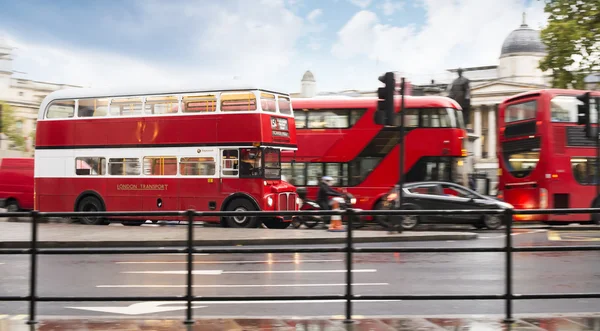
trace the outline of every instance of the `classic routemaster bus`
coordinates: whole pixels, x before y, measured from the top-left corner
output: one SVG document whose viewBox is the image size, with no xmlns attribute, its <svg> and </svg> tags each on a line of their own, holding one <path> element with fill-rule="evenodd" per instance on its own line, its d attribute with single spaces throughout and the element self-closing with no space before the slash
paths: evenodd
<svg viewBox="0 0 600 331">
<path fill-rule="evenodd" d="M 303 99 L 294 99 L 295 116 L 298 138 L 298 151 L 282 153 L 284 175 L 295 186 L 306 187 L 309 198 L 316 198 L 320 177 L 326 175 L 334 178 L 336 187 L 346 190 L 356 198 L 356 208 L 368 210 L 381 209 L 382 198 L 399 181 L 399 137 L 397 129 L 384 127 L 373 122 L 378 99 L 370 97 L 318 97 Z M 466 152 L 467 133 L 464 128 L 462 113 L 459 105 L 450 98 L 434 96 L 406 96 L 405 101 L 405 181 L 442 180 L 463 183 L 463 163 Z M 399 109 L 400 98 L 395 99 L 397 109 Z"/>
<path fill-rule="evenodd" d="M 546 89 L 525 92 L 504 100 L 500 105 L 498 122 L 499 134 L 497 153 L 500 171 L 498 196 L 518 209 L 534 209 L 581 208 L 600 207 L 600 201 L 597 197 L 597 187 L 599 183 L 596 173 L 597 161 L 595 140 L 586 137 L 583 126 L 577 125 L 578 106 L 583 103 L 576 98 L 588 91 L 578 90 Z M 565 215 L 516 215 L 514 219 L 518 221 L 542 221 L 552 224 L 566 224 L 566 222 L 586 222 L 590 220 L 590 215 L 582 214 L 569 214 Z M 596 109 L 592 98 L 600 96 L 600 91 L 592 92 L 591 108 L 592 120 L 596 123 Z"/>
<path fill-rule="evenodd" d="M 297 210 L 295 187 L 281 180 L 280 151 L 286 149 L 293 150 L 297 149 L 295 126 L 291 101 L 287 93 L 245 86 L 244 88 L 137 91 L 82 89 L 56 91 L 47 96 L 40 107 L 36 131 L 35 174 L 35 208 L 40 211 L 172 211 L 192 208 L 199 211 Z M 286 228 L 290 220 L 276 219 L 259 219 L 255 217 L 229 217 L 224 219 L 203 219 L 203 221 L 220 221 L 223 226 L 238 227 L 258 227 L 262 221 L 269 228 Z M 112 220 L 93 217 L 82 217 L 81 222 L 91 224 L 107 224 Z M 125 225 L 138 225 L 151 218 L 143 219 L 120 219 Z"/>
</svg>

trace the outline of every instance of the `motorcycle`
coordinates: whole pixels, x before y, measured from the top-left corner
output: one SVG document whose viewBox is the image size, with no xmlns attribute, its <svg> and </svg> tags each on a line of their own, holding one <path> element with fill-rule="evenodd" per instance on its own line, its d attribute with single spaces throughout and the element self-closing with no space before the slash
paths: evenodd
<svg viewBox="0 0 600 331">
<path fill-rule="evenodd" d="M 301 216 L 294 216 L 292 219 L 292 226 L 297 229 L 304 225 L 309 229 L 315 227 L 321 223 L 325 223 L 324 219 L 330 216 L 310 215 L 303 215 Z M 318 203 L 306 198 L 306 189 L 297 189 L 298 197 L 299 211 L 314 210 L 322 210 Z M 332 200 L 336 201 L 339 205 L 339 209 L 344 210 L 352 207 L 357 202 L 353 195 L 349 193 L 345 193 L 343 197 L 333 197 Z"/>
</svg>

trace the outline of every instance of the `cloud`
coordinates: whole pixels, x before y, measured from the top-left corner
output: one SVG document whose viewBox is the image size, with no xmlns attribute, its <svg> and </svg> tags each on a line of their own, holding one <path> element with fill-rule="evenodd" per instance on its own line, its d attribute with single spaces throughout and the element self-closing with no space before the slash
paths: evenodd
<svg viewBox="0 0 600 331">
<path fill-rule="evenodd" d="M 372 0 L 349 0 L 351 3 L 361 8 L 366 8 L 371 4 Z"/>
<path fill-rule="evenodd" d="M 315 21 L 318 17 L 322 16 L 323 12 L 323 10 L 321 9 L 313 9 L 307 16 L 307 20 L 314 23 Z"/>
<path fill-rule="evenodd" d="M 134 35 L 138 37 L 145 35 L 146 48 L 137 52 L 121 49 L 116 45 L 106 44 L 90 46 L 63 42 L 58 46 L 53 42 L 13 35 L 9 37 L 18 48 L 14 63 L 15 69 L 29 73 L 23 78 L 89 86 L 161 85 L 214 80 L 226 80 L 236 76 L 242 79 L 272 86 L 291 86 L 291 80 L 297 80 L 282 74 L 292 66 L 298 40 L 304 35 L 305 21 L 285 7 L 285 2 L 278 0 L 261 0 L 260 5 L 255 2 L 240 0 L 226 0 L 216 3 L 202 4 L 175 0 L 171 2 L 155 1 L 139 1 L 136 11 L 140 16 L 136 21 L 145 27 L 128 31 L 126 24 L 121 26 L 125 32 L 118 35 L 118 39 L 129 40 Z M 156 19 L 156 17 L 170 17 L 170 19 Z M 160 30 L 161 34 L 148 36 Z"/>
<path fill-rule="evenodd" d="M 507 35 L 521 24 L 522 11 L 526 10 L 529 25 L 536 28 L 546 21 L 542 2 L 535 1 L 526 9 L 520 0 L 489 1 L 473 0 L 423 0 L 423 5 L 426 12 L 426 18 L 422 26 L 400 26 L 383 24 L 375 13 L 365 10 L 356 13 L 337 33 L 337 40 L 330 50 L 337 59 L 356 62 L 366 61 L 378 63 L 381 69 L 402 71 L 413 81 L 427 82 L 437 75 L 445 75 L 446 69 L 461 66 L 497 65 L 502 43 Z M 358 77 L 350 80 L 359 84 L 365 77 Z"/>
<path fill-rule="evenodd" d="M 400 1 L 388 0 L 384 0 L 384 2 L 376 6 L 382 10 L 384 15 L 388 16 L 392 15 L 397 11 L 402 9 L 404 5 L 404 3 Z"/>
</svg>

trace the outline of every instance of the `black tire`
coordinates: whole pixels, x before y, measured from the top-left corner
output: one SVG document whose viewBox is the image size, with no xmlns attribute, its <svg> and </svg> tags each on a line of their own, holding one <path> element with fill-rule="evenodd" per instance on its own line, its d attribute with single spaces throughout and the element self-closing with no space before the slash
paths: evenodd
<svg viewBox="0 0 600 331">
<path fill-rule="evenodd" d="M 103 205 L 99 199 L 93 196 L 87 196 L 79 202 L 77 207 L 77 211 L 82 212 L 88 212 L 105 211 Z M 79 221 L 83 224 L 92 225 L 106 225 L 110 222 L 102 217 L 79 217 Z"/>
<path fill-rule="evenodd" d="M 257 228 L 261 222 L 259 218 L 254 216 L 249 216 L 241 217 L 226 217 L 226 221 L 228 226 L 234 228 Z M 230 202 L 227 207 L 225 211 L 257 211 L 256 207 L 249 201 L 247 199 L 239 198 Z"/>
<path fill-rule="evenodd" d="M 17 212 L 21 211 L 20 206 L 19 206 L 17 201 L 12 199 L 11 199 L 6 202 L 5 210 L 6 208 L 7 212 Z"/>
<path fill-rule="evenodd" d="M 320 222 L 321 221 L 317 218 L 306 216 L 304 219 L 303 223 L 307 228 L 311 229 L 317 226 Z"/>
<path fill-rule="evenodd" d="M 422 221 L 421 217 L 416 215 L 405 215 L 407 216 L 402 216 L 402 220 L 399 223 L 400 227 L 404 230 L 412 230 L 418 226 Z M 405 210 L 416 210 L 420 209 L 417 205 L 411 204 L 405 204 L 403 208 Z"/>
<path fill-rule="evenodd" d="M 263 223 L 267 228 L 272 229 L 285 229 L 289 227 L 291 223 L 292 222 L 283 222 L 282 220 L 276 219 L 265 219 L 264 218 Z"/>
<path fill-rule="evenodd" d="M 291 223 L 292 227 L 296 229 L 300 228 L 302 225 L 303 224 L 301 220 L 298 216 L 294 216 Z"/>
<path fill-rule="evenodd" d="M 477 229 L 481 229 L 480 230 L 485 228 L 486 227 L 484 222 L 485 221 L 481 220 L 477 222 L 472 225 Z"/>
<path fill-rule="evenodd" d="M 502 225 L 503 224 L 502 219 L 502 215 L 496 214 L 492 215 L 484 215 L 483 218 L 483 223 L 487 229 L 491 230 L 495 230 L 499 229 Z"/>
<path fill-rule="evenodd" d="M 5 207 L 7 212 L 17 212 L 21 211 L 21 209 L 17 201 L 13 199 L 9 199 L 8 201 L 7 199 L 6 205 Z M 17 217 L 11 217 L 7 220 L 10 222 L 15 222 L 19 220 L 19 218 Z"/>
</svg>

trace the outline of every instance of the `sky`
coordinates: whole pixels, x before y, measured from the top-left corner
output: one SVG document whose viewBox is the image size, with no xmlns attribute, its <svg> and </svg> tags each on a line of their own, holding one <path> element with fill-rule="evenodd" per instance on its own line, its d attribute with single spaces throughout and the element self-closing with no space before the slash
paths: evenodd
<svg viewBox="0 0 600 331">
<path fill-rule="evenodd" d="M 547 22 L 542 0 L 191 0 L 18 0 L 0 0 L 0 38 L 14 48 L 13 65 L 16 77 L 90 87 L 209 85 L 232 81 L 245 82 L 293 93 L 300 91 L 300 81 L 305 71 L 310 70 L 315 76 L 318 92 L 337 91 L 351 89 L 372 90 L 380 86 L 377 77 L 387 71 L 395 71 L 415 83 L 424 83 L 449 75 L 446 69 L 497 64 L 502 42 L 511 31 L 519 27 L 524 11 L 529 26 L 540 30 Z"/>
</svg>

